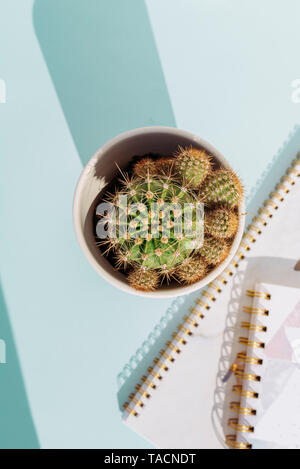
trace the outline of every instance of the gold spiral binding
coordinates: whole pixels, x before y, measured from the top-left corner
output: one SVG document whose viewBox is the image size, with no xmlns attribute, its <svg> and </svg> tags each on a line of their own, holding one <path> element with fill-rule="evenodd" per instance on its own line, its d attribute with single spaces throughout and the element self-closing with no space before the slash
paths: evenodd
<svg viewBox="0 0 300 469">
<path fill-rule="evenodd" d="M 229 447 L 233 449 L 251 449 L 252 447 L 252 445 L 248 443 L 245 443 L 236 441 L 236 435 L 227 435 L 226 438 L 225 442 L 227 445 Z"/>
<path fill-rule="evenodd" d="M 168 348 L 178 354 L 182 351 L 181 350 L 173 344 L 171 344 L 173 343 L 168 341 L 166 344 Z"/>
<path fill-rule="evenodd" d="M 208 310 L 210 309 L 210 305 L 209 305 L 205 302 L 201 299 L 203 298 L 199 298 L 197 299 L 196 300 L 196 304 L 200 305 L 201 306 L 205 309 Z"/>
<path fill-rule="evenodd" d="M 139 384 L 138 383 L 135 387 L 136 393 L 137 394 L 141 396 L 142 397 L 146 397 L 144 398 L 149 399 L 151 397 L 149 393 L 143 389 L 141 385 Z"/>
<path fill-rule="evenodd" d="M 198 311 L 196 307 L 190 307 L 189 312 L 190 310 L 190 314 L 191 313 L 198 316 L 199 318 L 203 319 L 204 317 L 204 315 L 200 312 Z"/>
<path fill-rule="evenodd" d="M 187 343 L 185 339 L 179 334 L 175 332 L 172 335 L 173 339 L 177 342 L 178 342 L 183 345 L 186 345 Z"/>
<path fill-rule="evenodd" d="M 224 271 L 226 272 L 225 273 L 229 276 L 233 276 L 233 274 L 232 270 L 228 269 Z"/>
<path fill-rule="evenodd" d="M 134 393 L 131 393 L 129 396 L 130 401 L 134 403 L 136 405 L 140 407 L 144 407 L 144 403 L 140 400 L 137 398 L 136 398 Z"/>
<path fill-rule="evenodd" d="M 295 180 L 294 182 L 293 178 L 286 174 L 287 175 L 284 175 L 281 179 L 282 182 L 287 182 L 293 186 L 294 184 L 295 186 Z"/>
<path fill-rule="evenodd" d="M 166 350 L 162 349 L 160 352 L 160 356 L 165 358 L 167 360 L 171 362 L 172 364 L 175 360 L 175 358 L 171 355 L 166 352 Z"/>
<path fill-rule="evenodd" d="M 266 218 L 273 218 L 272 210 L 277 211 L 279 208 L 279 204 L 285 200 L 285 195 L 289 194 L 290 190 L 288 184 L 293 186 L 295 184 L 294 177 L 300 178 L 300 152 L 293 162 L 291 167 L 286 171 L 286 175 L 282 177 L 280 183 L 276 185 L 276 189 L 270 194 L 270 198 L 264 202 L 263 207 L 260 208 L 257 215 L 248 227 L 248 231 L 243 238 L 253 242 L 257 241 L 255 237 L 252 233 L 262 234 L 261 225 L 266 227 L 268 223 Z M 232 392 L 238 396 L 257 399 L 260 394 L 250 389 L 245 389 L 243 385 L 239 384 L 235 384 L 232 388 Z M 252 444 L 237 441 L 236 435 L 227 435 L 226 442 L 230 448 L 239 449 L 252 449 Z M 242 432 L 249 433 L 254 431 L 254 426 L 239 424 L 238 419 L 230 419 L 228 423 L 228 427 L 238 432 Z M 248 381 L 260 381 L 261 377 L 255 374 L 245 373 L 243 367 L 236 366 L 234 372 L 236 377 Z M 241 361 L 246 364 L 247 363 L 255 365 L 263 365 L 263 359 L 253 356 L 248 356 L 246 352 L 240 352 L 237 356 L 237 361 Z M 269 310 L 264 308 L 257 308 L 245 306 L 243 312 L 262 316 L 266 317 L 269 316 Z M 246 415 L 255 415 L 255 409 L 241 407 L 237 401 L 231 404 L 231 409 L 239 413 Z M 267 332 L 267 327 L 263 325 L 257 325 L 247 321 L 241 323 L 242 328 L 254 331 Z M 241 337 L 239 343 L 255 348 L 264 348 L 264 342 L 252 341 L 247 338 Z M 263 298 L 270 301 L 272 296 L 265 292 L 258 292 L 250 290 L 246 294 L 251 297 Z"/>
<path fill-rule="evenodd" d="M 238 369 L 234 371 L 235 376 L 243 380 L 252 381 L 260 381 L 261 379 L 262 378 L 258 375 L 247 373 L 239 369 Z"/>
<path fill-rule="evenodd" d="M 290 167 L 287 171 L 288 176 L 289 175 L 293 175 L 297 177 L 300 177 L 300 172 L 293 166 L 294 167 Z"/>
<path fill-rule="evenodd" d="M 263 360 L 256 356 L 249 356 L 246 351 L 242 351 L 237 354 L 235 365 L 233 372 L 236 378 L 238 379 L 250 381 L 261 381 L 261 376 L 254 374 L 245 372 L 245 365 L 250 364 L 260 366 L 263 364 Z M 254 432 L 254 427 L 251 425 L 240 424 L 238 418 L 230 418 L 228 421 L 228 427 L 236 431 L 236 432 L 249 433 Z M 232 393 L 238 395 L 239 397 L 258 398 L 259 394 L 253 390 L 245 389 L 242 384 L 239 383 L 232 386 Z M 241 402 L 233 401 L 230 404 L 230 410 L 239 414 L 249 416 L 256 415 L 256 409 L 247 407 L 242 407 L 240 403 Z M 267 332 L 267 327 L 263 325 L 254 324 L 248 321 L 242 321 L 241 327 L 248 330 L 254 331 Z M 252 341 L 244 337 L 239 337 L 239 343 L 249 346 L 261 348 L 264 347 L 264 342 Z M 246 292 L 251 296 L 266 297 L 267 293 L 250 290 Z M 234 448 L 241 448 L 234 438 L 232 444 Z M 252 312 L 253 308 L 248 307 L 244 307 L 243 311 L 248 312 Z M 266 315 L 266 310 L 263 309 L 259 310 L 259 314 Z M 238 364 L 242 361 L 242 365 Z"/>
<path fill-rule="evenodd" d="M 248 228 L 248 232 L 253 231 L 254 231 L 259 235 L 263 234 L 262 233 L 261 229 L 253 223 L 249 225 Z"/>
<path fill-rule="evenodd" d="M 260 298 L 268 300 L 271 300 L 271 295 L 269 293 L 265 292 L 251 290 L 247 290 L 246 294 L 247 294 L 248 297 L 253 297 Z"/>
<path fill-rule="evenodd" d="M 263 206 L 264 207 L 261 207 L 258 211 L 259 214 L 261 215 L 265 215 L 269 218 L 272 218 L 273 216 L 273 215 L 267 208 Z"/>
<path fill-rule="evenodd" d="M 239 343 L 250 347 L 257 348 L 264 348 L 265 346 L 266 345 L 262 342 L 254 341 L 249 340 L 247 337 L 239 337 Z"/>
<path fill-rule="evenodd" d="M 250 251 L 251 249 L 251 247 L 246 243 L 242 241 L 240 244 L 240 246 L 246 250 L 246 251 Z M 243 257 L 244 259 L 244 254 Z"/>
<path fill-rule="evenodd" d="M 284 192 L 286 194 L 287 194 L 291 191 L 290 190 L 286 185 L 281 182 L 275 186 L 276 190 L 280 190 Z"/>
<path fill-rule="evenodd" d="M 214 295 L 210 294 L 208 290 L 204 290 L 206 291 L 203 291 L 202 295 L 205 297 L 206 297 L 211 301 L 215 302 L 216 301 L 216 297 Z"/>
<path fill-rule="evenodd" d="M 279 200 L 281 202 L 285 201 L 284 200 L 284 197 L 282 195 L 279 191 L 273 191 L 270 195 L 270 197 L 274 199 L 275 198 Z"/>
<path fill-rule="evenodd" d="M 154 364 L 160 369 L 165 370 L 163 371 L 168 371 L 169 368 L 158 358 L 156 358 L 158 357 L 154 358 Z"/>
<path fill-rule="evenodd" d="M 251 243 L 255 243 L 256 242 L 256 238 L 252 235 L 250 234 L 252 233 L 247 232 L 244 236 L 245 239 L 249 239 Z"/>
<path fill-rule="evenodd" d="M 214 289 L 214 290 L 218 292 L 216 293 L 221 293 L 222 291 L 222 289 L 217 285 L 213 282 L 210 283 L 210 288 Z"/>
<path fill-rule="evenodd" d="M 190 324 L 194 327 L 198 327 L 199 325 L 199 323 L 190 317 L 186 315 L 184 317 L 184 321 L 189 324 Z"/>
<path fill-rule="evenodd" d="M 221 276 L 217 278 L 218 281 L 224 285 L 226 285 L 228 282 L 228 280 L 222 276 Z"/>
<path fill-rule="evenodd" d="M 136 417 L 138 416 L 138 412 L 137 412 L 132 408 L 130 406 L 128 402 L 125 402 L 123 405 L 124 410 L 129 414 L 134 416 Z"/>
<path fill-rule="evenodd" d="M 279 206 L 279 205 L 274 202 L 274 200 L 270 199 L 266 201 L 265 200 L 264 205 L 265 207 L 269 207 L 268 206 L 274 209 L 274 210 L 278 210 Z"/>
<path fill-rule="evenodd" d="M 147 372 L 148 370 L 149 375 L 153 376 L 154 379 L 162 380 L 162 376 L 157 372 L 155 371 L 153 367 L 148 367 Z"/>
<path fill-rule="evenodd" d="M 183 332 L 186 335 L 191 336 L 192 334 L 191 330 L 187 328 L 184 324 L 180 324 L 182 325 L 179 325 L 177 329 L 178 329 L 179 332 Z"/>
<path fill-rule="evenodd" d="M 265 326 L 254 324 L 253 324 L 249 322 L 243 321 L 241 324 L 241 326 L 242 328 L 250 330 L 250 331 L 265 332 L 267 331 L 267 327 Z"/>
<path fill-rule="evenodd" d="M 265 316 L 268 316 L 269 314 L 269 310 L 244 306 L 243 308 L 243 312 L 253 314 Z"/>
<path fill-rule="evenodd" d="M 142 376 L 141 381 L 148 387 L 153 388 L 151 389 L 156 389 L 156 385 L 151 381 L 149 380 L 147 376 Z"/>
<path fill-rule="evenodd" d="M 261 365 L 263 364 L 263 360 L 260 358 L 256 357 L 252 357 L 248 356 L 245 352 L 239 352 L 237 355 L 237 360 L 243 361 L 245 363 L 257 365 Z"/>
<path fill-rule="evenodd" d="M 232 429 L 239 432 L 249 433 L 254 432 L 254 427 L 249 425 L 243 425 L 238 423 L 238 419 L 234 418 L 232 418 L 228 420 L 228 427 Z"/>
<path fill-rule="evenodd" d="M 233 393 L 242 397 L 255 398 L 256 400 L 259 396 L 260 395 L 256 392 L 244 389 L 242 385 L 233 385 L 232 390 Z"/>
<path fill-rule="evenodd" d="M 231 402 L 230 405 L 230 409 L 235 412 L 244 415 L 256 415 L 256 410 L 252 408 L 249 408 L 241 407 L 239 402 Z"/>
<path fill-rule="evenodd" d="M 263 225 L 263 226 L 267 226 L 267 221 L 262 217 L 258 215 L 254 217 L 253 220 L 254 223 L 259 223 Z"/>
</svg>

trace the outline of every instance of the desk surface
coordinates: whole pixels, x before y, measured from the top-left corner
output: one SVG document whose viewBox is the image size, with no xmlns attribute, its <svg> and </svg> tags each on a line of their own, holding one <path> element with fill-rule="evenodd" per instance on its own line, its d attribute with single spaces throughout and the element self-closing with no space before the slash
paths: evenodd
<svg viewBox="0 0 300 469">
<path fill-rule="evenodd" d="M 148 300 L 127 295 L 110 286 L 93 271 L 81 253 L 74 236 L 71 211 L 74 188 L 83 165 L 100 145 L 121 131 L 145 125 L 172 125 L 192 131 L 214 144 L 230 161 L 244 180 L 247 191 L 251 189 L 300 119 L 300 106 L 291 101 L 291 82 L 299 77 L 299 1 L 253 0 L 241 3 L 237 0 L 156 0 L 124 2 L 120 0 L 83 2 L 79 0 L 1 0 L 0 41 L 1 46 L 0 79 L 6 83 L 6 103 L 0 103 L 1 195 L 1 218 L 4 222 L 0 243 L 2 291 L 0 302 L 0 338 L 7 342 L 6 364 L 0 364 L 2 398 L 0 407 L 6 410 L 1 425 L 0 447 L 63 447 L 150 448 L 149 444 L 121 424 L 116 397 L 116 376 L 166 310 L 170 300 Z"/>
</svg>

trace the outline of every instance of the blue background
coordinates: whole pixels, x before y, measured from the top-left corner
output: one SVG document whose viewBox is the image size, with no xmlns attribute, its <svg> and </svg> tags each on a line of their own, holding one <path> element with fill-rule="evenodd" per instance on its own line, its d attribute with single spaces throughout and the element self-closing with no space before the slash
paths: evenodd
<svg viewBox="0 0 300 469">
<path fill-rule="evenodd" d="M 6 80 L 7 102 L 0 104 L 1 275 L 2 289 L 0 300 L 0 336 L 7 344 L 7 364 L 0 364 L 0 447 L 65 447 L 150 448 L 149 444 L 122 424 L 118 408 L 116 376 L 169 306 L 170 300 L 147 300 L 120 292 L 101 279 L 87 263 L 76 242 L 72 225 L 72 198 L 80 171 L 91 155 L 106 141 L 124 130 L 147 125 L 171 125 L 189 130 L 210 141 L 226 156 L 242 177 L 249 193 L 300 119 L 300 106 L 291 102 L 291 81 L 300 77 L 299 50 L 300 34 L 299 25 L 300 5 L 297 0 L 252 0 L 241 2 L 237 0 L 108 0 L 0 0 L 0 79 Z"/>
</svg>

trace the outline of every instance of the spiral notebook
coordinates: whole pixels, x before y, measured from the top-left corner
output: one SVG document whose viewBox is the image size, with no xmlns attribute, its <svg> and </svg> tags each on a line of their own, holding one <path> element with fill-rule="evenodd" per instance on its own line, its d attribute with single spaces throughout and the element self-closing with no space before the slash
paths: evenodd
<svg viewBox="0 0 300 469">
<path fill-rule="evenodd" d="M 252 319 L 240 322 L 243 333 L 238 338 L 239 348 L 234 365 L 235 371 L 232 378 L 232 394 L 235 398 L 230 403 L 230 410 L 232 414 L 228 420 L 228 426 L 231 431 L 225 439 L 229 447 L 244 449 L 300 449 L 300 424 L 299 420 L 300 410 L 300 289 L 260 282 L 255 284 L 254 289 L 246 291 L 245 304 L 242 310 Z"/>
<path fill-rule="evenodd" d="M 160 448 L 223 448 L 228 430 L 227 422 L 230 417 L 226 409 L 226 400 L 233 401 L 222 381 L 235 351 L 232 345 L 233 337 L 236 333 L 236 321 L 241 307 L 240 303 L 245 286 L 249 289 L 260 279 L 279 284 L 282 279 L 290 280 L 292 287 L 300 286 L 300 273 L 293 269 L 300 256 L 300 153 L 294 160 L 290 159 L 290 164 L 278 182 L 273 180 L 273 191 L 257 212 L 244 236 L 238 252 L 228 268 L 196 299 L 194 304 L 188 308 L 184 299 L 178 299 L 178 307 L 182 302 L 186 312 L 184 320 L 159 352 L 152 364 L 147 367 L 139 377 L 124 405 L 123 420 L 126 425 Z M 236 435 L 231 435 L 230 446 L 234 446 Z M 231 335 L 229 340 L 226 335 L 228 330 Z"/>
</svg>

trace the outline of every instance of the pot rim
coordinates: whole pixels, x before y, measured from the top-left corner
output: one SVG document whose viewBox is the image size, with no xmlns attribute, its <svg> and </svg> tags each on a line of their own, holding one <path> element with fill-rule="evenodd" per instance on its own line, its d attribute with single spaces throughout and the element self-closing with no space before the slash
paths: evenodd
<svg viewBox="0 0 300 469">
<path fill-rule="evenodd" d="M 191 285 L 177 286 L 171 287 L 167 289 L 148 292 L 136 290 L 128 284 L 124 283 L 110 273 L 102 266 L 97 261 L 90 250 L 84 236 L 80 221 L 80 202 L 82 193 L 91 170 L 97 160 L 110 148 L 128 138 L 143 134 L 160 133 L 171 134 L 184 137 L 202 146 L 218 160 L 222 166 L 228 169 L 232 169 L 226 158 L 212 145 L 202 138 L 188 131 L 166 126 L 153 126 L 149 127 L 142 127 L 124 132 L 113 138 L 100 147 L 98 151 L 93 155 L 83 169 L 76 185 L 73 202 L 73 222 L 77 240 L 85 256 L 94 269 L 106 280 L 111 284 L 125 292 L 138 296 L 152 298 L 172 298 L 188 294 L 200 289 L 206 286 L 218 277 L 226 268 L 230 263 L 237 252 L 243 235 L 245 223 L 245 202 L 243 197 L 238 207 L 239 215 L 239 226 L 233 242 L 231 246 L 229 254 L 225 260 L 208 274 L 205 278 Z"/>
</svg>

